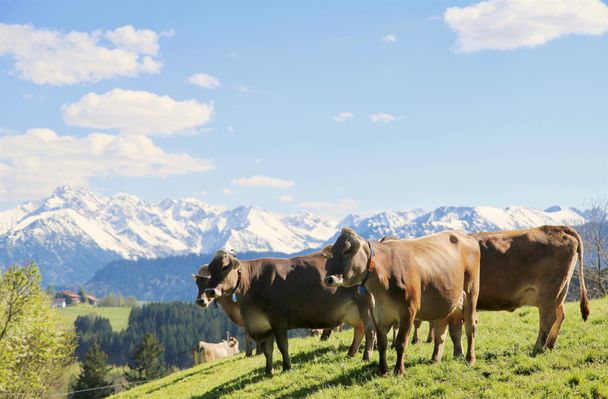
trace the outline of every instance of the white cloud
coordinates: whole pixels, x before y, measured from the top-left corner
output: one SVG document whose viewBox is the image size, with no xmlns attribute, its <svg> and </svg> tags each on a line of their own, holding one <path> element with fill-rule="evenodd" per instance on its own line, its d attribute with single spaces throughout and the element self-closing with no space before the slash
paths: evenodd
<svg viewBox="0 0 608 399">
<path fill-rule="evenodd" d="M 244 92 L 249 92 L 250 90 L 251 89 L 247 86 L 241 83 L 236 82 L 236 83 L 233 84 L 233 86 L 237 91 Z"/>
<path fill-rule="evenodd" d="M 546 43 L 561 36 L 573 34 L 601 35 L 608 32 L 608 6 L 600 0 L 488 0 L 465 7 L 451 7 L 444 12 L 444 20 L 457 35 L 456 51 L 467 53 L 486 49 L 509 50 L 521 47 L 535 47 Z"/>
<path fill-rule="evenodd" d="M 264 187 L 279 188 L 283 189 L 293 187 L 294 185 L 294 181 L 256 175 L 248 178 L 243 177 L 236 179 L 234 179 L 230 182 L 234 185 L 240 186 L 257 187 Z"/>
<path fill-rule="evenodd" d="M 235 191 L 229 188 L 223 188 L 222 191 L 225 195 L 231 195 L 235 194 Z"/>
<path fill-rule="evenodd" d="M 218 78 L 208 74 L 202 73 L 198 73 L 193 75 L 188 78 L 188 83 L 205 88 L 210 89 L 214 89 L 220 87 L 221 84 Z"/>
<path fill-rule="evenodd" d="M 172 38 L 175 34 L 175 30 L 173 29 L 169 29 L 171 30 L 163 31 L 160 34 L 160 36 L 168 38 Z"/>
<path fill-rule="evenodd" d="M 147 136 L 119 136 L 100 133 L 92 133 L 84 137 L 60 135 L 49 129 L 32 129 L 23 134 L 13 134 L 0 137 L 0 184 L 0 198 L 21 200 L 40 197 L 47 194 L 59 185 L 86 186 L 90 178 L 100 176 L 144 177 L 142 176 L 159 177 L 209 171 L 215 167 L 209 161 L 198 159 L 183 153 L 169 153 L 154 144 Z"/>
<path fill-rule="evenodd" d="M 396 121 L 399 118 L 391 114 L 385 113 L 376 113 L 370 115 L 370 120 L 373 122 L 378 122 L 386 124 Z"/>
<path fill-rule="evenodd" d="M 397 40 L 397 36 L 394 34 L 388 34 L 381 38 L 381 40 L 385 43 L 395 43 Z"/>
<path fill-rule="evenodd" d="M 0 24 L 0 55 L 11 55 L 14 60 L 14 68 L 21 78 L 38 84 L 65 85 L 87 82 L 94 82 L 120 76 L 135 76 L 141 73 L 158 73 L 163 66 L 158 57 L 159 46 L 158 42 L 159 36 L 156 32 L 147 29 L 137 30 L 129 25 L 110 31 L 79 32 L 75 31 L 64 33 L 52 30 L 37 29 L 30 25 Z"/>
<path fill-rule="evenodd" d="M 303 208 L 319 210 L 326 211 L 333 213 L 343 213 L 356 208 L 357 204 L 355 200 L 349 199 L 342 199 L 334 202 L 324 201 L 308 201 L 300 202 L 300 206 Z"/>
<path fill-rule="evenodd" d="M 295 200 L 296 199 L 292 196 L 290 195 L 280 195 L 278 198 L 279 201 L 287 203 L 293 203 Z"/>
<path fill-rule="evenodd" d="M 344 122 L 354 117 L 354 114 L 350 112 L 341 112 L 332 118 L 336 121 L 339 122 Z"/>
<path fill-rule="evenodd" d="M 170 134 L 203 125 L 209 122 L 213 116 L 214 110 L 212 103 L 200 103 L 195 100 L 178 101 L 166 96 L 162 96 L 149 92 L 118 89 L 114 89 L 104 94 L 88 93 L 75 103 L 64 105 L 62 112 L 64 121 L 69 125 L 100 129 L 115 129 L 122 133 L 129 134 Z"/>
</svg>

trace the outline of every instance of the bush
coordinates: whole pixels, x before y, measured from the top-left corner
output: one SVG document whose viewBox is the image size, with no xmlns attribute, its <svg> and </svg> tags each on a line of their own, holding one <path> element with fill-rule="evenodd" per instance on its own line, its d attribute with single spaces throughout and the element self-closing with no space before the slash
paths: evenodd
<svg viewBox="0 0 608 399">
<path fill-rule="evenodd" d="M 72 363 L 75 344 L 73 331 L 64 327 L 58 315 L 51 307 L 49 296 L 40 288 L 40 275 L 37 265 L 33 264 L 24 267 L 12 266 L 0 277 L 0 397 L 41 397 L 59 380 L 65 368 Z"/>
</svg>

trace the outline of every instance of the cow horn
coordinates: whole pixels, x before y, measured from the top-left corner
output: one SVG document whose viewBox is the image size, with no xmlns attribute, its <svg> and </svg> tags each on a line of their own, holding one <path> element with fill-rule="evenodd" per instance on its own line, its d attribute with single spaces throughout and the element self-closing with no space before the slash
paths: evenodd
<svg viewBox="0 0 608 399">
<path fill-rule="evenodd" d="M 321 251 L 321 253 L 325 258 L 330 259 L 332 258 L 332 253 L 331 253 L 333 246 L 334 245 L 328 244 L 330 245 L 326 245 Z"/>
</svg>

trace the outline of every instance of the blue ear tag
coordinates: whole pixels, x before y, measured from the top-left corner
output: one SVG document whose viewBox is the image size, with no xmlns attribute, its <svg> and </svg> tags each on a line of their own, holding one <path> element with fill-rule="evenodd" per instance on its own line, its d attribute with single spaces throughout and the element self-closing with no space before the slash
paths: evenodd
<svg viewBox="0 0 608 399">
<path fill-rule="evenodd" d="M 359 295 L 364 295 L 366 290 L 364 285 L 359 285 L 359 286 L 357 291 Z"/>
<path fill-rule="evenodd" d="M 232 296 L 232 300 L 233 302 L 237 302 L 237 297 L 236 293 L 233 293 Z"/>
</svg>

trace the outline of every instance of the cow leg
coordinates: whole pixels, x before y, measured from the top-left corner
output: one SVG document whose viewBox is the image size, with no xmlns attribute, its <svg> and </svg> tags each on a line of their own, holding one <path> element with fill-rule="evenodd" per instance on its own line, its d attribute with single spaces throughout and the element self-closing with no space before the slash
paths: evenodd
<svg viewBox="0 0 608 399">
<path fill-rule="evenodd" d="M 432 356 L 432 361 L 440 364 L 443 354 L 443 352 L 448 323 L 448 319 L 435 320 L 432 324 L 434 339 L 434 348 Z"/>
<path fill-rule="evenodd" d="M 283 371 L 289 371 L 291 368 L 291 363 L 289 355 L 288 346 L 288 334 L 287 325 L 276 328 L 277 327 L 273 326 L 273 330 L 279 351 L 281 352 L 282 357 L 282 361 Z"/>
<path fill-rule="evenodd" d="M 391 326 L 390 324 L 387 326 L 378 326 L 376 323 L 376 328 L 377 344 L 379 356 L 379 362 L 377 371 L 379 375 L 386 375 L 388 372 L 388 366 L 386 356 L 386 352 L 388 344 L 387 339 L 387 333 Z"/>
<path fill-rule="evenodd" d="M 373 325 L 373 321 L 369 317 L 364 321 L 365 327 L 365 347 L 363 355 L 363 361 L 370 361 L 373 351 L 375 339 L 375 330 Z"/>
<path fill-rule="evenodd" d="M 414 323 L 414 327 L 413 331 L 411 344 L 416 344 L 420 342 L 419 335 L 419 330 L 422 324 L 422 321 L 420 320 L 415 320 Z M 395 337 L 393 334 L 393 343 L 394 341 Z"/>
<path fill-rule="evenodd" d="M 546 347 L 550 349 L 554 348 L 562 324 L 565 318 L 565 310 L 562 302 L 556 309 L 556 320 L 552 328 L 546 343 Z"/>
<path fill-rule="evenodd" d="M 354 357 L 355 355 L 358 351 L 364 335 L 364 326 L 362 321 L 359 325 L 355 326 L 354 327 L 353 341 L 347 355 L 349 357 Z"/>
<path fill-rule="evenodd" d="M 434 323 L 433 321 L 429 321 L 429 329 L 427 337 L 426 342 L 427 343 L 433 342 L 434 336 L 434 331 L 433 327 Z"/>
<path fill-rule="evenodd" d="M 273 371 L 273 357 L 274 341 L 274 337 L 271 332 L 261 341 L 263 346 L 264 355 L 266 359 L 266 365 L 265 370 L 267 375 L 272 375 Z"/>
<path fill-rule="evenodd" d="M 565 311 L 563 303 L 568 290 L 569 283 L 566 283 L 564 287 L 561 290 L 558 296 L 557 301 L 558 304 L 555 308 L 555 319 L 556 319 L 551 328 L 546 342 L 546 347 L 549 349 L 553 349 L 555 345 L 562 324 L 565 318 Z"/>
<path fill-rule="evenodd" d="M 550 331 L 557 319 L 556 311 L 554 306 L 546 307 L 541 306 L 539 309 L 539 332 L 536 343 L 533 349 L 533 354 L 535 355 L 542 352 L 546 346 Z"/>
<path fill-rule="evenodd" d="M 250 357 L 252 356 L 253 348 L 253 341 L 251 336 L 248 331 L 245 331 L 245 337 L 246 353 L 246 357 Z"/>
<path fill-rule="evenodd" d="M 263 342 L 261 341 L 256 341 L 256 356 L 261 355 L 263 352 Z"/>
<path fill-rule="evenodd" d="M 329 329 L 323 329 L 323 331 L 320 338 L 321 341 L 327 341 L 331 335 L 332 333 L 332 329 L 328 328 Z"/>
<path fill-rule="evenodd" d="M 473 365 L 476 361 L 474 345 L 475 337 L 477 329 L 477 317 L 476 306 L 478 294 L 478 287 L 475 285 L 466 296 L 464 303 L 464 320 L 467 337 L 467 349 L 466 360 L 469 364 Z"/>
<path fill-rule="evenodd" d="M 453 354 L 454 358 L 464 357 L 463 352 L 461 339 L 462 335 L 463 319 L 460 317 L 456 318 L 452 318 L 449 323 L 449 332 L 453 345 Z"/>
<path fill-rule="evenodd" d="M 394 344 L 397 354 L 397 358 L 396 363 L 394 369 L 394 374 L 398 375 L 402 375 L 404 372 L 404 353 L 408 343 L 409 339 L 410 332 L 413 326 L 415 318 L 415 310 L 409 309 L 402 317 L 400 321 L 398 333 Z"/>
</svg>

